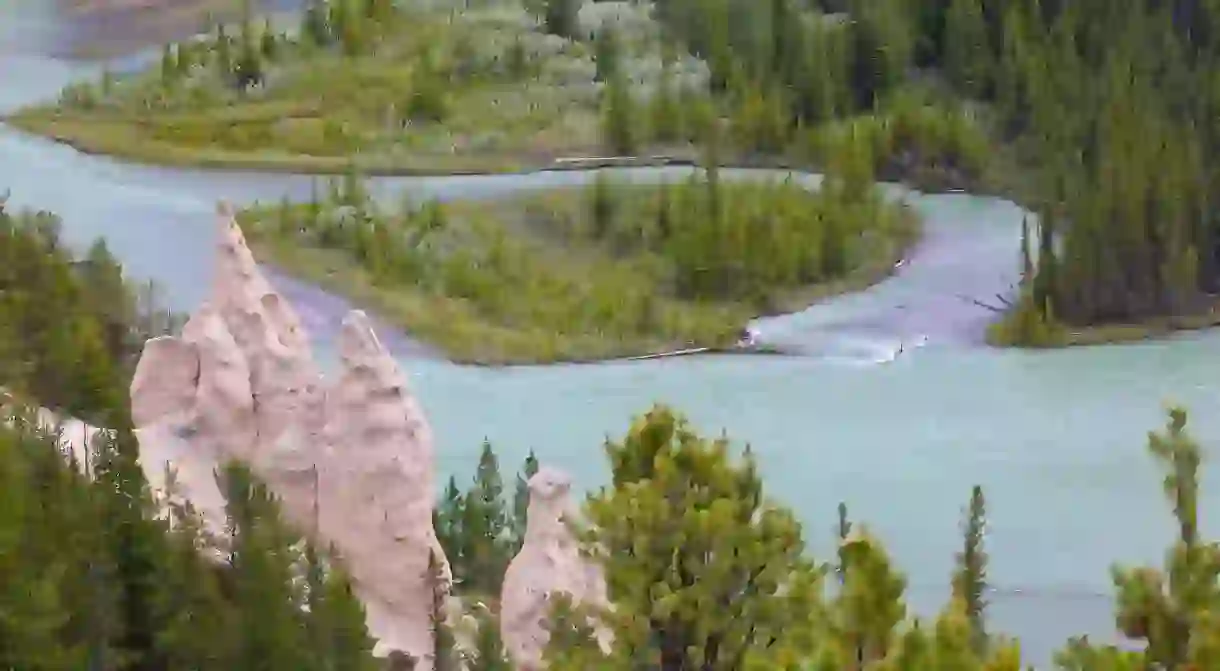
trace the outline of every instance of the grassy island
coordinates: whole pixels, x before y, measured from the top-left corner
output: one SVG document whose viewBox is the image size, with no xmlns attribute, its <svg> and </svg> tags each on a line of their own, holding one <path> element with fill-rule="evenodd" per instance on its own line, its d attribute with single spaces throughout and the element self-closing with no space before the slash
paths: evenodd
<svg viewBox="0 0 1220 671">
<path fill-rule="evenodd" d="M 533 363 L 600 359 L 733 344 L 747 320 L 760 314 L 798 309 L 830 294 L 864 286 L 885 277 L 917 232 L 915 215 L 869 191 L 854 193 L 846 182 L 832 179 L 816 192 L 788 182 L 723 182 L 715 169 L 680 182 L 639 185 L 600 178 L 591 185 L 536 192 L 504 201 L 407 204 L 395 209 L 372 204 L 355 177 L 334 181 L 329 191 L 304 204 L 257 207 L 239 214 L 249 240 L 259 258 L 342 294 L 440 348 L 457 361 L 488 364 Z"/>
<path fill-rule="evenodd" d="M 694 131 L 710 114 L 706 66 L 696 59 L 664 48 L 646 7 L 585 11 L 587 29 L 568 19 L 539 17 L 518 6 L 454 12 L 380 0 L 332 0 L 311 4 L 297 27 L 248 19 L 235 27 L 219 26 L 208 36 L 167 46 L 159 66 L 134 75 L 112 76 L 68 87 L 57 102 L 20 111 L 6 122 L 92 152 L 152 163 L 339 174 L 354 161 L 367 173 L 413 174 L 511 171 L 549 166 L 555 159 L 685 150 Z M 651 111 L 662 123 L 640 123 Z"/>
</svg>

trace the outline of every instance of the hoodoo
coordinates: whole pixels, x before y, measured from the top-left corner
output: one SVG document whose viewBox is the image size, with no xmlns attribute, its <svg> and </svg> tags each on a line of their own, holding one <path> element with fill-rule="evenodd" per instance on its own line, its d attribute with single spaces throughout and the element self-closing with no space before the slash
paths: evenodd
<svg viewBox="0 0 1220 671">
<path fill-rule="evenodd" d="M 262 275 L 227 204 L 218 208 L 219 249 L 212 297 L 192 315 L 181 336 L 147 341 L 131 386 L 132 412 L 140 440 L 142 466 L 153 489 L 165 490 L 167 469 L 174 470 L 177 494 L 193 502 L 213 532 L 224 529 L 224 504 L 214 476 L 217 466 L 234 459 L 244 462 L 279 496 L 284 514 L 290 521 L 338 550 L 352 576 L 355 590 L 365 604 L 369 629 L 382 656 L 397 649 L 418 659 L 421 671 L 432 669 L 431 595 L 435 584 L 427 572 L 430 554 L 437 556 L 445 589 L 449 585 L 449 567 L 433 527 L 433 450 L 431 430 L 394 360 L 381 345 L 362 311 L 346 317 L 340 338 L 341 370 L 333 384 L 327 388 L 312 358 L 309 341 L 296 314 Z"/>
<path fill-rule="evenodd" d="M 581 555 L 578 541 L 568 524 L 573 518 L 573 509 L 569 498 L 570 480 L 564 473 L 544 467 L 528 481 L 530 496 L 527 512 L 527 525 L 522 548 L 509 565 L 503 583 L 501 599 L 501 636 L 507 652 L 519 671 L 538 671 L 544 668 L 543 654 L 550 635 L 548 625 L 555 594 L 566 594 L 574 604 L 605 608 L 608 604 L 605 581 L 599 566 Z M 611 640 L 609 631 L 594 626 L 603 649 L 608 651 Z"/>
</svg>

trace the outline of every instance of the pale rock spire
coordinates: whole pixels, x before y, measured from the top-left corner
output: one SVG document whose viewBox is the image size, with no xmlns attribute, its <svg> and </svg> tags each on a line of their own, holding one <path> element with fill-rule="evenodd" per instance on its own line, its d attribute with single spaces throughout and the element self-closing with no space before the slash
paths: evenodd
<svg viewBox="0 0 1220 671">
<path fill-rule="evenodd" d="M 528 482 L 530 497 L 527 512 L 527 525 L 522 548 L 510 563 L 504 579 L 501 598 L 501 636 L 510 658 L 520 671 L 539 671 L 544 668 L 543 655 L 550 636 L 550 620 L 555 594 L 566 593 L 574 605 L 586 605 L 602 608 L 608 607 L 604 577 L 599 566 L 581 553 L 579 542 L 569 525 L 574 519 L 574 509 L 569 498 L 570 481 L 566 474 L 543 466 Z M 591 622 L 604 650 L 608 650 L 613 638 L 606 629 Z"/>
</svg>

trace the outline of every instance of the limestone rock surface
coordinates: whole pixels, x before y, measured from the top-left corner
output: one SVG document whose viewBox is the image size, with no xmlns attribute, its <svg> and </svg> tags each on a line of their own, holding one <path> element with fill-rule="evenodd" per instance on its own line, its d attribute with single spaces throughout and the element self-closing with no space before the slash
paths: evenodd
<svg viewBox="0 0 1220 671">
<path fill-rule="evenodd" d="M 368 625 L 380 655 L 396 649 L 421 659 L 418 671 L 432 670 L 430 608 L 433 585 L 427 570 L 431 553 L 439 560 L 441 585 L 448 591 L 450 570 L 432 525 L 434 464 L 432 431 L 396 363 L 375 336 L 365 313 L 354 311 L 345 319 L 340 338 L 341 365 L 337 377 L 327 385 L 313 359 L 309 340 L 296 313 L 262 275 L 228 205 L 218 207 L 218 250 L 212 295 L 189 320 L 181 336 L 148 340 L 131 386 L 132 412 L 141 446 L 141 464 L 153 488 L 164 488 L 166 467 L 174 469 L 179 492 L 202 512 L 209 530 L 224 529 L 224 504 L 214 476 L 217 467 L 234 458 L 247 464 L 279 498 L 287 520 L 339 551 L 366 606 Z"/>
<path fill-rule="evenodd" d="M 568 524 L 575 513 L 569 498 L 570 481 L 566 474 L 543 466 L 528 482 L 530 497 L 527 512 L 527 524 L 523 547 L 510 563 L 504 579 L 501 597 L 501 636 L 511 660 L 520 671 L 538 671 L 544 668 L 542 656 L 549 639 L 548 623 L 555 594 L 567 594 L 573 604 L 607 608 L 605 579 L 598 566 L 581 554 L 578 541 Z M 611 639 L 607 630 L 594 626 L 603 649 L 608 649 Z"/>
</svg>

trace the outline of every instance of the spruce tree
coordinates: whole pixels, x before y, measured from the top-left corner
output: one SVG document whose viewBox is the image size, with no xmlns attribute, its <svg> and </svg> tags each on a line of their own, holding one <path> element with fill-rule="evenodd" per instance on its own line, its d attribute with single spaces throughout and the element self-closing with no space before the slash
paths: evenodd
<svg viewBox="0 0 1220 671">
<path fill-rule="evenodd" d="M 953 592 L 955 597 L 961 600 L 971 633 L 971 646 L 976 653 L 982 655 L 986 651 L 988 639 L 986 628 L 987 555 L 983 546 L 986 533 L 986 509 L 982 488 L 976 485 L 972 490 L 967 515 L 962 528 L 964 540 L 963 550 L 956 557 L 957 567 L 953 577 Z"/>
<path fill-rule="evenodd" d="M 278 670 L 305 667 L 310 659 L 308 640 L 299 607 L 303 600 L 294 582 L 295 553 L 292 548 L 295 539 L 277 518 L 275 501 L 264 484 L 257 482 L 245 466 L 230 464 L 224 468 L 223 477 L 230 541 L 228 568 L 231 574 L 233 604 L 236 612 L 235 651 L 233 668 Z"/>
<path fill-rule="evenodd" d="M 530 495 L 528 481 L 538 472 L 539 463 L 532 448 L 525 460 L 521 471 L 516 477 L 515 489 L 512 504 L 511 529 L 512 535 L 511 554 L 515 555 L 520 549 L 524 541 Z"/>
<path fill-rule="evenodd" d="M 505 508 L 503 486 L 496 455 L 489 441 L 484 440 L 473 485 L 463 499 L 462 544 L 466 551 L 464 559 L 464 586 L 470 592 L 481 594 L 498 594 L 501 582 L 509 560 L 508 517 Z"/>
<path fill-rule="evenodd" d="M 455 578 L 460 584 L 465 573 L 466 541 L 463 525 L 465 518 L 465 498 L 456 483 L 456 478 L 451 476 L 442 495 L 441 501 L 434 513 L 434 527 L 440 543 L 450 563 Z"/>
</svg>

